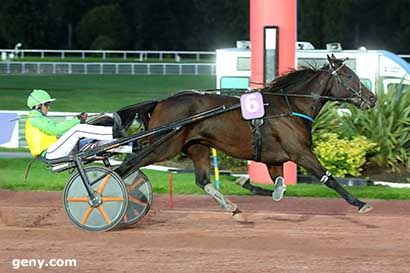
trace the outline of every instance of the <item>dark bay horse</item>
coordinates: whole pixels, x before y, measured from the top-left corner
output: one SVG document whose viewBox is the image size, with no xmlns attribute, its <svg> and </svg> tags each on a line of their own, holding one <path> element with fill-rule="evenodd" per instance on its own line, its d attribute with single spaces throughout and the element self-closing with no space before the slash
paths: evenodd
<svg viewBox="0 0 410 273">
<path fill-rule="evenodd" d="M 264 122 L 260 127 L 261 145 L 260 162 L 265 163 L 273 180 L 282 174 L 281 165 L 287 161 L 292 161 L 308 170 L 327 186 L 335 190 L 350 204 L 357 207 L 361 214 L 370 211 L 372 206 L 356 198 L 343 188 L 321 164 L 312 151 L 311 120 L 317 116 L 326 102 L 331 100 L 348 102 L 364 110 L 375 106 L 376 98 L 360 81 L 357 75 L 340 60 L 331 55 L 328 59 L 328 64 L 320 69 L 306 68 L 293 71 L 277 79 L 267 86 L 257 91 L 261 93 L 266 104 Z M 166 140 L 158 144 L 157 148 L 141 157 L 138 153 L 129 155 L 126 159 L 115 171 L 122 175 L 146 165 L 170 159 L 183 151 L 192 160 L 195 168 L 196 184 L 207 192 L 226 210 L 235 215 L 239 213 L 239 209 L 212 186 L 210 179 L 210 150 L 212 146 L 226 154 L 239 159 L 254 160 L 255 148 L 255 138 L 250 121 L 244 120 L 239 109 L 218 115 L 184 126 Z M 129 126 L 136 115 L 144 119 L 148 128 L 153 128 L 223 105 L 228 106 L 240 103 L 237 97 L 195 92 L 182 92 L 163 100 L 134 105 L 121 109 L 117 113 L 125 127 Z M 155 142 L 160 136 L 153 135 L 148 139 L 149 143 Z M 258 187 L 252 186 L 257 192 Z"/>
</svg>

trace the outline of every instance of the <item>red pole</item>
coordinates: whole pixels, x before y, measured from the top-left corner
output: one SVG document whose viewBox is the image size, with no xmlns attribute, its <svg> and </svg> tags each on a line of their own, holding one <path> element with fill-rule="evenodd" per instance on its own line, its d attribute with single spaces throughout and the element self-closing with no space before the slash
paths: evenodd
<svg viewBox="0 0 410 273">
<path fill-rule="evenodd" d="M 296 0 L 250 0 L 250 21 L 251 59 L 251 81 L 253 83 L 250 87 L 257 88 L 263 86 L 264 76 L 264 26 L 275 26 L 279 27 L 278 34 L 279 38 L 278 49 L 279 47 L 278 58 L 278 72 L 279 76 L 284 73 L 295 67 L 296 27 Z M 264 164 L 252 162 L 249 166 L 249 174 L 252 181 L 261 183 L 271 181 L 267 168 Z M 292 162 L 286 162 L 284 165 L 284 177 L 287 184 L 295 184 L 297 179 L 296 168 L 296 164 Z"/>
<path fill-rule="evenodd" d="M 168 173 L 169 183 L 169 208 L 172 209 L 173 207 L 173 177 L 171 172 Z"/>
<path fill-rule="evenodd" d="M 279 26 L 279 42 L 278 71 L 279 76 L 284 73 L 295 67 L 296 39 L 296 0 L 250 0 L 250 35 L 252 56 L 251 65 L 251 81 L 255 83 L 260 83 L 261 85 L 252 86 L 257 87 L 263 86 L 264 64 L 264 50 L 264 26 Z"/>
</svg>

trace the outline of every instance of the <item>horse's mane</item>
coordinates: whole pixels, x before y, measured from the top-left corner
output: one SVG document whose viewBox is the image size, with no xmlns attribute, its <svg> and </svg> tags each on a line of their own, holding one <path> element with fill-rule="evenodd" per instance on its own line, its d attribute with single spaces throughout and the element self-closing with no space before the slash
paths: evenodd
<svg viewBox="0 0 410 273">
<path fill-rule="evenodd" d="M 265 92 L 276 92 L 282 90 L 289 92 L 292 87 L 300 86 L 310 81 L 322 68 L 319 69 L 312 66 L 308 67 L 304 66 L 299 69 L 295 69 L 291 70 L 287 73 L 275 79 L 271 82 L 265 87 L 260 91 Z"/>
</svg>

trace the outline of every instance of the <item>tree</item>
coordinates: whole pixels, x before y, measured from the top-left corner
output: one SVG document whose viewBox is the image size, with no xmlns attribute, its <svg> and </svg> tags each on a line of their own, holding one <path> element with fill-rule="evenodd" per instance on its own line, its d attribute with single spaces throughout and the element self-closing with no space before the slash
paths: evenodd
<svg viewBox="0 0 410 273">
<path fill-rule="evenodd" d="M 85 49 L 127 49 L 130 45 L 130 31 L 119 5 L 115 4 L 111 5 L 98 6 L 92 9 L 83 16 L 77 27 L 77 34 L 78 44 Z"/>
<path fill-rule="evenodd" d="M 298 29 L 298 39 L 311 42 L 318 48 L 324 48 L 327 42 L 340 42 L 344 47 L 351 48 L 354 37 L 354 33 L 352 30 L 353 0 L 333 1 L 311 0 L 300 0 L 299 18 L 300 18 Z"/>
<path fill-rule="evenodd" d="M 191 39 L 193 44 L 197 44 L 197 48 L 209 50 L 218 48 L 235 46 L 235 42 L 238 40 L 249 40 L 249 0 L 227 0 L 223 1 L 213 0 L 204 1 L 198 0 L 194 0 L 194 22 Z"/>
<path fill-rule="evenodd" d="M 54 20 L 52 29 L 50 29 L 54 34 L 52 39 L 59 42 L 58 48 L 76 48 L 77 46 L 75 30 L 84 13 L 88 12 L 91 9 L 97 4 L 93 1 L 73 0 L 49 0 L 49 7 L 51 16 Z"/>
<path fill-rule="evenodd" d="M 249 39 L 249 0 L 90 0 L 2 0 L 0 7 L 0 48 L 12 48 L 17 42 L 21 42 L 25 48 L 102 48 L 106 49 L 213 50 L 217 48 L 234 46 L 236 40 Z M 410 18 L 407 13 L 410 8 L 410 0 L 387 1 L 383 0 L 298 0 L 298 40 L 310 41 L 318 48 L 324 48 L 327 42 L 341 42 L 343 47 L 349 49 L 364 46 L 370 49 L 386 49 L 398 53 L 410 53 Z"/>
<path fill-rule="evenodd" d="M 49 39 L 49 21 L 50 19 L 48 15 L 47 2 L 32 0 L 3 0 L 0 15 L 1 20 L 0 31 L 2 39 L 6 41 L 7 47 L 12 48 L 16 43 L 21 42 L 25 48 L 47 46 Z"/>
</svg>

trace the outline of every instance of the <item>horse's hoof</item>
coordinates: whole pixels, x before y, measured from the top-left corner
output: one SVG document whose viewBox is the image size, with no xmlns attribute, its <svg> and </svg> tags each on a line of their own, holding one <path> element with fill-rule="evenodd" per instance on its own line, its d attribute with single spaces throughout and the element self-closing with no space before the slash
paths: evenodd
<svg viewBox="0 0 410 273">
<path fill-rule="evenodd" d="M 240 223 L 244 223 L 248 222 L 248 221 L 244 214 L 242 213 L 237 213 L 232 216 L 234 220 L 235 221 Z"/>
<path fill-rule="evenodd" d="M 373 210 L 373 206 L 371 206 L 371 205 L 367 203 L 361 207 L 358 212 L 364 214 L 362 213 L 367 213 Z"/>
<path fill-rule="evenodd" d="M 278 176 L 275 181 L 275 189 L 272 193 L 272 199 L 277 202 L 281 200 L 282 199 L 284 194 L 286 190 L 286 185 L 283 177 L 279 176 Z"/>
</svg>

